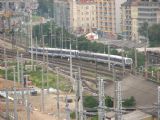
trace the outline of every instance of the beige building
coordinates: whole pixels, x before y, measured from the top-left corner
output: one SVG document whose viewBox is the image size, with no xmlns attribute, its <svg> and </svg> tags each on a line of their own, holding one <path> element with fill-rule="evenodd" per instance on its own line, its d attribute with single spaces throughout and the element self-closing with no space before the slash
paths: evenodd
<svg viewBox="0 0 160 120">
<path fill-rule="evenodd" d="M 67 29 L 68 29 L 75 33 L 79 34 L 83 34 L 87 33 L 92 32 L 92 29 L 97 27 L 96 14 L 96 5 L 93 1 L 89 2 L 84 2 L 86 1 L 80 2 L 79 2 L 75 0 L 55 0 L 55 19 L 57 20 L 55 20 L 58 26 L 62 26 L 62 25 Z"/>
<path fill-rule="evenodd" d="M 111 38 L 115 36 L 117 35 L 115 34 L 121 33 L 121 25 L 120 27 L 121 19 L 121 4 L 125 2 L 127 0 L 95 0 L 97 5 L 97 26 L 98 30 L 104 32 L 102 33 L 106 33 L 106 36 L 103 37 Z"/>
<path fill-rule="evenodd" d="M 98 30 L 99 30 L 107 34 L 107 36 L 111 36 L 116 33 L 116 25 L 115 10 L 115 0 L 96 0 L 97 8 L 97 26 Z"/>
<path fill-rule="evenodd" d="M 125 38 L 131 40 L 139 40 L 139 35 L 138 30 L 141 25 L 145 22 L 146 22 L 150 25 L 152 25 L 156 23 L 158 23 L 158 13 L 160 5 L 160 1 L 159 3 L 158 0 L 126 0 L 128 1 L 123 4 L 122 4 L 121 8 L 122 12 L 122 20 L 121 25 L 122 33 L 124 37 Z"/>
<path fill-rule="evenodd" d="M 74 31 L 79 34 L 83 34 L 87 33 L 92 32 L 93 27 L 94 28 L 97 28 L 96 13 L 96 5 L 94 1 L 82 1 L 76 2 L 78 1 L 73 0 L 72 3 L 70 3 L 72 7 L 71 10 L 72 17 L 70 18 L 74 18 L 70 20 L 72 27 L 73 31 Z"/>
</svg>

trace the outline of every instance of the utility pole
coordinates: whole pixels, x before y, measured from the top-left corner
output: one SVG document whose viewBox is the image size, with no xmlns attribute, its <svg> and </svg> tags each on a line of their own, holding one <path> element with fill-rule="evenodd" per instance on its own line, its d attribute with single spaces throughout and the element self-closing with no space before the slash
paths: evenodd
<svg viewBox="0 0 160 120">
<path fill-rule="evenodd" d="M 57 76 L 56 86 L 57 88 L 57 114 L 58 120 L 60 120 L 60 111 L 59 98 L 59 68 L 56 68 Z"/>
<path fill-rule="evenodd" d="M 121 88 L 121 81 L 115 81 L 116 88 L 115 93 L 116 91 L 116 111 L 115 120 L 122 120 L 122 101 Z"/>
<path fill-rule="evenodd" d="M 28 80 L 28 75 L 25 75 L 26 79 L 26 83 L 27 93 L 27 120 L 30 120 L 30 109 L 31 105 L 30 107 L 29 97 L 29 93 Z"/>
<path fill-rule="evenodd" d="M 83 89 L 81 75 L 81 70 L 79 66 L 78 71 L 78 75 L 79 73 L 78 77 L 79 75 L 78 79 L 77 83 L 78 81 L 78 87 L 76 88 L 79 88 L 79 98 L 80 96 L 79 100 L 80 98 L 79 107 L 79 119 L 82 120 L 83 120 L 84 116 L 83 118 Z M 78 91 L 78 90 L 77 89 L 77 91 Z"/>
<path fill-rule="evenodd" d="M 8 88 L 7 87 L 9 86 L 6 86 L 5 90 L 6 96 L 6 119 L 9 119 L 9 105 L 8 92 Z M 6 49 L 4 47 L 4 55 L 5 69 L 5 79 L 7 83 L 8 77 L 8 69 L 7 62 Z"/>
<path fill-rule="evenodd" d="M 68 96 L 66 94 L 66 120 L 70 120 L 70 112 L 68 100 Z"/>
<path fill-rule="evenodd" d="M 148 73 L 147 66 L 147 44 L 146 42 L 144 50 L 145 52 L 145 80 L 147 80 L 148 76 L 148 75 L 147 71 Z"/>
<path fill-rule="evenodd" d="M 79 94 L 79 85 L 78 81 L 79 83 L 78 78 L 78 74 L 79 73 L 75 72 L 75 79 L 76 83 L 75 81 L 76 85 L 74 86 L 76 86 L 75 90 L 76 94 L 75 98 L 76 96 L 75 101 L 76 99 L 75 104 L 75 108 L 76 120 L 79 120 L 79 112 L 78 114 L 79 107 L 79 103 L 78 105 L 79 101 L 79 97 L 80 99 Z"/>
<path fill-rule="evenodd" d="M 111 66 L 110 61 L 111 63 L 110 58 L 110 45 L 108 43 L 108 66 L 109 72 L 111 70 Z"/>
<path fill-rule="evenodd" d="M 135 54 L 135 73 L 136 75 L 137 63 L 137 51 L 135 46 L 134 50 Z"/>
<path fill-rule="evenodd" d="M 18 75 L 17 73 L 18 82 L 20 83 L 20 69 L 19 56 L 19 51 L 17 49 L 17 71 Z"/>
<path fill-rule="evenodd" d="M 37 57 L 37 51 L 38 47 L 37 42 L 37 36 L 36 38 L 36 62 L 38 60 Z"/>
<path fill-rule="evenodd" d="M 71 54 L 72 46 L 71 46 L 71 38 L 70 38 L 70 81 L 73 82 L 72 80 L 73 79 L 73 73 L 72 73 L 72 53 Z M 73 85 L 73 86 L 75 86 Z M 74 87 L 73 88 L 74 88 Z"/>
<path fill-rule="evenodd" d="M 47 67 L 46 65 L 47 69 L 47 90 L 49 94 L 49 87 L 48 74 L 48 50 L 47 52 Z"/>
<path fill-rule="evenodd" d="M 97 120 L 105 120 L 105 108 L 104 110 L 105 105 L 105 101 L 104 88 L 104 84 L 103 79 L 99 78 L 98 81 L 99 85 L 98 86 L 99 90 L 98 88 L 99 96 L 99 103 L 98 116 L 99 119 Z"/>
<path fill-rule="evenodd" d="M 158 120 L 160 120 L 160 86 L 158 86 L 158 106 L 157 104 L 158 108 L 157 110 L 158 116 Z"/>
<path fill-rule="evenodd" d="M 122 62 L 123 72 L 123 76 L 124 78 L 125 70 L 125 64 L 124 53 L 124 49 L 122 49 Z"/>
<path fill-rule="evenodd" d="M 63 50 L 63 33 L 64 21 L 64 6 L 62 2 L 62 8 L 61 13 L 62 11 L 61 16 L 62 14 L 61 18 L 62 17 L 61 21 L 62 19 L 62 23 L 61 34 L 61 43 L 62 45 L 61 46 Z"/>
<path fill-rule="evenodd" d="M 32 32 L 32 6 L 31 4 L 30 12 L 29 12 L 30 26 L 30 35 L 31 49 L 31 59 L 32 71 L 33 69 L 33 45 Z M 32 2 L 33 4 L 33 1 Z"/>
<path fill-rule="evenodd" d="M 44 112 L 44 66 L 45 68 L 44 64 L 45 60 L 45 56 L 44 53 L 45 55 L 44 50 L 44 36 L 42 36 L 43 48 L 43 57 L 42 70 L 42 82 L 41 95 L 41 111 Z"/>
<path fill-rule="evenodd" d="M 23 66 L 23 55 L 21 53 L 21 79 L 22 91 L 22 104 L 24 105 L 25 104 L 24 97 L 24 79 Z"/>
<path fill-rule="evenodd" d="M 16 91 L 17 93 L 16 88 L 16 79 L 15 66 L 13 66 L 13 70 L 14 84 L 14 120 L 18 120 L 17 106 L 17 94 Z"/>
</svg>

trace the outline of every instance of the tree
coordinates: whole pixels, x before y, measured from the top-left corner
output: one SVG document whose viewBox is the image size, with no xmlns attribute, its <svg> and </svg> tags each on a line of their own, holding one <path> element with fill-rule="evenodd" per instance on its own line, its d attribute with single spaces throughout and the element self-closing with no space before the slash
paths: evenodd
<svg viewBox="0 0 160 120">
<path fill-rule="evenodd" d="M 149 26 L 147 22 L 145 22 L 139 27 L 138 31 L 140 35 L 145 37 L 148 38 L 148 28 Z"/>
<path fill-rule="evenodd" d="M 113 101 L 111 97 L 109 96 L 108 95 L 105 99 L 105 105 L 108 107 L 113 107 Z"/>
<path fill-rule="evenodd" d="M 159 47 L 160 45 L 160 24 L 156 24 L 152 25 L 149 29 L 149 41 L 151 46 L 154 47 Z"/>
<path fill-rule="evenodd" d="M 84 96 L 84 100 L 83 101 L 84 107 L 91 108 L 97 107 L 98 106 L 98 102 L 96 98 L 92 96 Z"/>
<path fill-rule="evenodd" d="M 53 12 L 54 8 L 53 10 L 53 1 L 51 0 L 38 0 L 39 4 L 38 11 L 41 13 L 38 13 L 42 16 L 46 16 L 44 15 L 48 14 L 49 11 Z M 54 14 L 52 13 L 51 13 L 52 15 Z"/>
<path fill-rule="evenodd" d="M 132 107 L 136 105 L 136 102 L 134 97 L 132 95 L 131 97 L 123 100 L 122 106 L 125 107 Z"/>
</svg>

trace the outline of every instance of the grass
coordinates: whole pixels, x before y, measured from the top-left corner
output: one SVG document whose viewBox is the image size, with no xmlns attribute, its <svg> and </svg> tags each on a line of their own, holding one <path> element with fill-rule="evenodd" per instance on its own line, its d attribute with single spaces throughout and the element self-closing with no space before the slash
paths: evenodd
<svg viewBox="0 0 160 120">
<path fill-rule="evenodd" d="M 33 85 L 34 85 L 41 88 L 42 84 L 42 74 L 41 67 L 39 66 L 37 66 L 36 71 L 28 71 L 30 70 L 26 71 L 24 69 L 24 74 L 28 74 L 29 75 L 29 79 L 32 81 Z M 70 82 L 69 79 L 62 77 L 64 76 L 59 75 L 59 89 L 63 91 L 69 91 L 72 87 Z M 56 87 L 57 74 L 56 74 L 53 72 L 49 71 L 48 74 L 49 87 L 57 88 Z M 13 80 L 13 68 L 10 67 L 7 72 L 8 76 L 7 75 L 8 79 L 9 80 Z M 0 76 L 1 78 L 5 78 L 5 69 L 0 69 Z M 45 71 L 44 75 L 44 79 L 45 83 L 44 82 L 44 87 L 47 88 L 47 74 Z M 11 61 L 10 65 L 14 65 L 14 66 L 16 65 L 14 61 L 13 64 Z M 17 68 L 17 66 L 15 69 L 17 73 Z M 17 74 L 16 75 L 16 81 L 17 79 Z"/>
<path fill-rule="evenodd" d="M 33 22 L 40 21 L 42 17 L 40 16 L 32 16 L 32 20 L 35 21 Z"/>
<path fill-rule="evenodd" d="M 29 78 L 35 86 L 40 87 L 42 86 L 42 73 L 41 69 L 37 69 L 37 71 L 32 71 L 27 73 L 31 76 Z M 65 78 L 59 75 L 59 89 L 63 91 L 69 91 L 71 89 L 71 85 L 68 79 Z M 49 87 L 51 87 L 56 88 L 57 74 L 56 74 L 52 72 L 48 72 L 48 76 Z M 44 87 L 47 88 L 47 74 L 45 71 L 44 74 Z"/>
</svg>

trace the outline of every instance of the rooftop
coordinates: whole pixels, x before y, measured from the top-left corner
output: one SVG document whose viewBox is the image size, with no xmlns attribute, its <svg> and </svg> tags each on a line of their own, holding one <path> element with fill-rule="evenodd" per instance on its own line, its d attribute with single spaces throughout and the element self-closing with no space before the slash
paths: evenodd
<svg viewBox="0 0 160 120">
<path fill-rule="evenodd" d="M 128 114 L 124 115 L 123 116 L 123 120 L 142 120 L 143 119 L 152 117 L 152 115 L 150 115 L 139 110 L 135 110 L 137 111 L 134 111 Z"/>
</svg>

